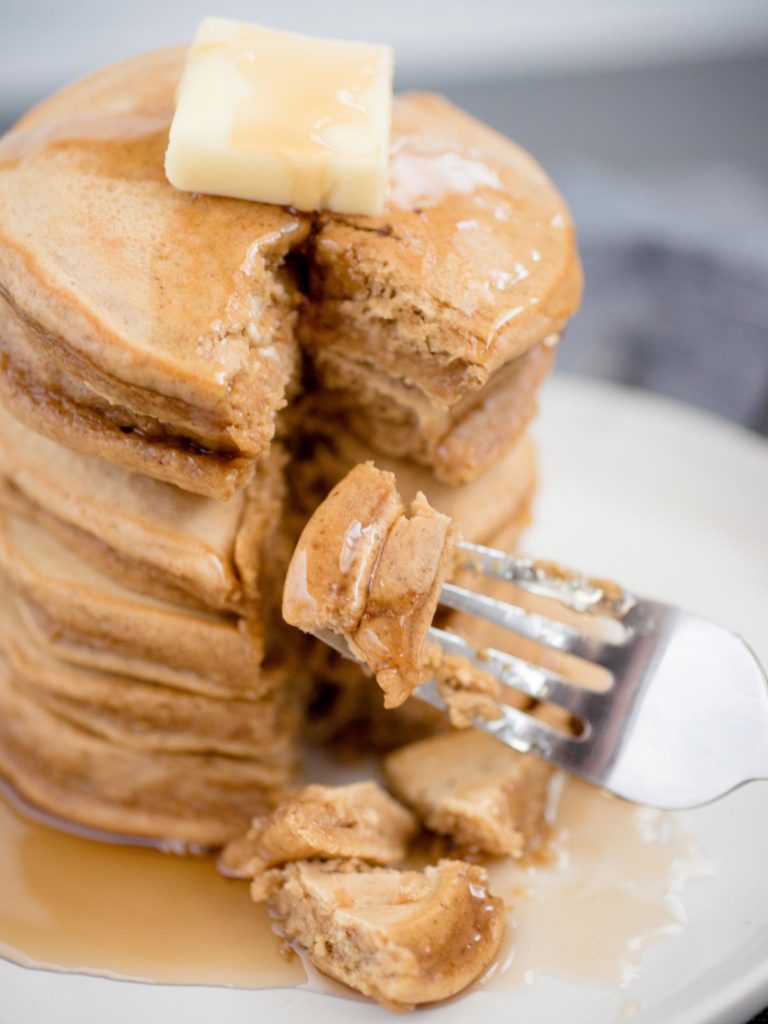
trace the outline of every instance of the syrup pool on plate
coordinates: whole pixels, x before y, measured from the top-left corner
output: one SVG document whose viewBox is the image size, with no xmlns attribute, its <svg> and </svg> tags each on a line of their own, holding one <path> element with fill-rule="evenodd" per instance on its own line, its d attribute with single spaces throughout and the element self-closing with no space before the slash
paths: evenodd
<svg viewBox="0 0 768 1024">
<path fill-rule="evenodd" d="M 610 796 L 576 779 L 559 777 L 553 788 L 551 812 L 553 833 L 547 858 L 520 867 L 505 861 L 491 867 L 491 887 L 512 908 L 504 951 L 484 982 L 494 988 L 534 983 L 539 974 L 591 984 L 623 988 L 639 975 L 644 947 L 686 927 L 686 914 L 680 894 L 688 881 L 711 874 L 712 868 L 688 833 L 685 815 L 639 807 Z"/>
<path fill-rule="evenodd" d="M 307 985 L 308 974 L 298 957 L 286 955 L 273 932 L 264 906 L 251 903 L 247 883 L 220 877 L 211 858 L 179 856 L 144 847 L 104 843 L 62 832 L 30 820 L 0 799 L 0 955 L 26 966 L 177 984 L 233 985 L 250 989 Z M 505 950 L 482 984 L 511 991 L 543 974 L 611 987 L 626 985 L 640 971 L 643 947 L 685 927 L 685 912 L 679 895 L 686 881 L 706 873 L 709 867 L 686 832 L 685 817 L 633 807 L 574 780 L 559 781 L 552 794 L 553 836 L 547 856 L 525 865 L 502 861 L 490 867 L 492 889 L 508 901 L 511 909 Z M 309 985 L 339 994 L 345 991 L 310 972 Z"/>
<path fill-rule="evenodd" d="M 0 955 L 26 966 L 176 984 L 233 985 L 246 988 L 282 987 L 303 984 L 307 978 L 298 957 L 286 956 L 270 927 L 265 907 L 251 902 L 247 883 L 222 878 L 211 857 L 183 857 L 146 847 L 100 842 L 69 834 L 29 820 L 0 799 Z"/>
</svg>

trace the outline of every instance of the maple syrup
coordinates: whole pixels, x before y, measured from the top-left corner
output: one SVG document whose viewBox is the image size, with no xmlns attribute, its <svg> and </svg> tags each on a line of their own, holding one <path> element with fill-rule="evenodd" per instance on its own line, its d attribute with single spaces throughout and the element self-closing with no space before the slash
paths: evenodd
<svg viewBox="0 0 768 1024">
<path fill-rule="evenodd" d="M 252 903 L 246 882 L 222 878 L 212 856 L 177 856 L 145 845 L 98 841 L 39 824 L 0 799 L 0 955 L 21 965 L 163 983 L 223 985 L 256 988 L 302 984 L 307 979 L 299 958 L 286 956 L 273 932 L 264 906 Z"/>
<path fill-rule="evenodd" d="M 22 965 L 162 983 L 232 985 L 251 989 L 308 985 L 338 994 L 346 992 L 282 950 L 264 907 L 251 902 L 247 883 L 221 877 L 211 856 L 175 856 L 147 846 L 101 842 L 42 825 L 0 800 L 0 955 Z M 491 890 L 508 900 L 511 910 L 505 949 L 480 986 L 511 991 L 546 975 L 614 988 L 627 985 L 639 972 L 643 947 L 685 926 L 680 891 L 687 880 L 707 873 L 707 865 L 687 833 L 684 817 L 631 806 L 574 780 L 561 781 L 562 791 L 553 806 L 552 840 L 544 855 L 521 864 L 503 860 L 490 866 Z"/>
<path fill-rule="evenodd" d="M 622 990 L 639 975 L 644 947 L 683 930 L 687 920 L 680 893 L 689 881 L 711 874 L 712 868 L 688 833 L 685 815 L 639 807 L 610 796 L 578 780 L 558 778 L 551 812 L 554 819 L 551 842 L 538 862 L 535 857 L 521 868 L 504 861 L 490 868 L 490 888 L 512 908 L 505 951 L 489 974 L 487 984 L 509 988 L 532 984 L 543 975 Z"/>
</svg>

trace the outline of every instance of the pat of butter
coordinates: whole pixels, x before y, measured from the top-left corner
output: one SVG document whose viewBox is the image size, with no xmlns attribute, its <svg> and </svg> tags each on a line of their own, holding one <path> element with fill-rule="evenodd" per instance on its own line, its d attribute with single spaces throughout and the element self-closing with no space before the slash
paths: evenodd
<svg viewBox="0 0 768 1024">
<path fill-rule="evenodd" d="M 383 208 L 387 187 L 393 60 L 390 47 L 311 38 L 220 18 L 207 18 L 200 24 L 179 86 L 165 163 L 167 179 L 178 189 L 291 206 L 303 210 L 329 209 L 341 213 L 376 214 Z"/>
</svg>

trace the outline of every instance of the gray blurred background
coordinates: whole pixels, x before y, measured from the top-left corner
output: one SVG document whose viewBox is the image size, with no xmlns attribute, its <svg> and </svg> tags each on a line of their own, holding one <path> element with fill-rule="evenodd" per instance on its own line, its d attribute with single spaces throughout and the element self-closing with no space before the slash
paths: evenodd
<svg viewBox="0 0 768 1024">
<path fill-rule="evenodd" d="M 7 126 L 31 103 L 78 74 L 143 49 L 189 39 L 202 15 L 217 13 L 311 33 L 391 42 L 396 50 L 398 88 L 434 87 L 527 146 L 551 172 L 572 205 L 580 237 L 587 283 L 584 305 L 561 350 L 560 368 L 614 378 L 667 393 L 768 434 L 768 0 L 390 0 L 386 2 L 294 0 L 218 0 L 135 0 L 117 5 L 106 0 L 0 0 L 0 126 Z"/>
</svg>

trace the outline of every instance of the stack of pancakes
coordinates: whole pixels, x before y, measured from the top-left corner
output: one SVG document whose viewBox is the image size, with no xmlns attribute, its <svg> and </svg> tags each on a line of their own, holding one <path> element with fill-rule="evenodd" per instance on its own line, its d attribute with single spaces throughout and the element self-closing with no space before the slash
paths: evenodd
<svg viewBox="0 0 768 1024">
<path fill-rule="evenodd" d="M 238 832 L 292 780 L 311 674 L 347 685 L 350 669 L 309 657 L 278 616 L 282 571 L 300 526 L 329 488 L 357 462 L 370 459 L 395 472 L 406 501 L 420 488 L 474 540 L 510 544 L 525 521 L 535 482 L 535 456 L 526 431 L 561 332 L 579 302 L 581 278 L 572 227 L 563 201 L 536 163 L 520 149 L 435 96 L 408 95 L 395 101 L 389 200 L 381 217 L 306 214 L 268 205 L 176 192 L 164 178 L 163 159 L 183 52 L 174 50 L 139 57 L 82 80 L 30 111 L 0 143 L 0 566 L 6 591 L 0 618 L 0 772 L 25 799 L 45 810 L 93 828 L 184 843 L 215 845 Z"/>
</svg>

